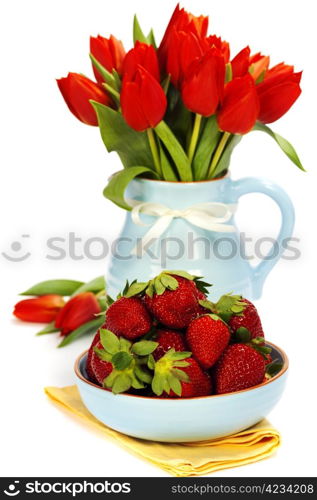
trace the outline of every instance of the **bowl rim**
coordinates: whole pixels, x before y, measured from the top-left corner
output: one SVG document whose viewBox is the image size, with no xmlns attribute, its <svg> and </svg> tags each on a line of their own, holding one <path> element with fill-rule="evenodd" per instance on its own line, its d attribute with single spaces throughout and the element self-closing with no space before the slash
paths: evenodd
<svg viewBox="0 0 317 500">
<path fill-rule="evenodd" d="M 128 397 L 140 399 L 145 399 L 153 401 L 184 401 L 202 399 L 217 398 L 222 397 L 226 397 L 245 392 L 255 390 L 268 385 L 275 381 L 283 375 L 285 374 L 289 367 L 289 360 L 284 350 L 271 342 L 266 341 L 265 344 L 270 346 L 279 352 L 282 358 L 283 362 L 283 366 L 281 370 L 275 376 L 270 379 L 268 379 L 265 383 L 261 382 L 261 383 L 246 389 L 243 389 L 238 391 L 221 394 L 213 394 L 206 396 L 200 396 L 189 398 L 163 398 L 130 394 L 125 393 L 114 395 L 111 391 L 107 391 L 107 393 L 111 394 L 115 397 L 121 396 L 122 397 Z M 80 380 L 93 387 L 100 390 L 104 395 L 105 390 L 98 385 L 86 379 L 82 374 L 79 367 L 81 359 L 88 353 L 89 349 L 88 349 L 83 352 L 76 358 L 74 366 L 74 370 L 76 375 Z"/>
</svg>

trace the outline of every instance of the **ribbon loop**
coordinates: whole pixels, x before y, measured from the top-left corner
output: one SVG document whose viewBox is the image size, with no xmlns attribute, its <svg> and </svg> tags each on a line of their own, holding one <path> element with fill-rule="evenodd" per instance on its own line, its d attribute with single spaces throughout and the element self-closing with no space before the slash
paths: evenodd
<svg viewBox="0 0 317 500">
<path fill-rule="evenodd" d="M 132 208 L 131 215 L 133 223 L 139 226 L 151 226 L 147 233 L 143 236 L 140 249 L 138 245 L 134 247 L 131 253 L 136 255 L 139 250 L 143 250 L 150 240 L 154 238 L 159 238 L 167 229 L 174 218 L 181 218 L 193 225 L 209 231 L 220 232 L 234 232 L 236 228 L 232 225 L 226 224 L 232 217 L 236 210 L 236 204 L 227 204 L 219 202 L 207 202 L 194 205 L 181 210 L 171 208 L 159 203 L 145 202 L 129 199 L 128 202 Z M 147 224 L 142 221 L 141 214 L 158 217 L 154 224 Z"/>
</svg>

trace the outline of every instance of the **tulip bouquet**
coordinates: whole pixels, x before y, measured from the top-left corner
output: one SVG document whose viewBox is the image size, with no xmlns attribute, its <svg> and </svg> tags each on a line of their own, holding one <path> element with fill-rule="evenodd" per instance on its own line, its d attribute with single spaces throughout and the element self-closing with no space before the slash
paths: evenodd
<svg viewBox="0 0 317 500">
<path fill-rule="evenodd" d="M 95 333 L 98 328 L 102 326 L 105 320 L 105 312 L 113 300 L 106 294 L 104 277 L 98 277 L 86 283 L 80 281 L 67 279 L 47 280 L 36 284 L 21 294 L 25 296 L 33 296 L 20 301 L 15 305 L 13 313 L 15 317 L 23 321 L 35 323 L 46 323 L 46 326 L 39 331 L 36 335 L 43 335 L 59 333 L 62 338 L 58 347 L 63 347 L 71 343 L 83 335 Z M 65 300 L 66 296 L 70 299 Z"/>
<path fill-rule="evenodd" d="M 58 86 L 71 112 L 82 122 L 99 127 L 104 144 L 109 152 L 116 151 L 121 159 L 124 169 L 113 176 L 104 191 L 106 197 L 127 210 L 131 209 L 124 198 L 124 191 L 130 180 L 137 176 L 175 182 L 188 182 L 206 180 L 221 177 L 227 172 L 232 152 L 243 136 L 253 130 L 262 131 L 270 135 L 295 165 L 304 170 L 296 151 L 288 141 L 271 130 L 267 124 L 275 121 L 287 112 L 301 93 L 300 84 L 301 72 L 294 72 L 294 67 L 283 63 L 270 67 L 270 58 L 259 53 L 252 54 L 248 46 L 231 58 L 229 43 L 214 35 L 207 35 L 208 17 L 195 17 L 177 5 L 158 48 L 152 29 L 147 37 L 134 17 L 134 47 L 126 53 L 122 43 L 113 36 L 107 39 L 99 36 L 90 40 L 90 55 L 96 82 L 80 74 L 72 73 L 58 80 Z"/>
</svg>

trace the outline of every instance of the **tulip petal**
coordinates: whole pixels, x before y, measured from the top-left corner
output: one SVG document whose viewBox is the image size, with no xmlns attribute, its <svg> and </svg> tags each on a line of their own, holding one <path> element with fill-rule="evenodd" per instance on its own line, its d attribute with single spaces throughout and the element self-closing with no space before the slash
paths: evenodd
<svg viewBox="0 0 317 500">
<path fill-rule="evenodd" d="M 244 134 L 250 131 L 253 127 L 256 121 L 259 111 L 259 103 L 254 81 L 251 76 L 248 74 L 243 77 L 234 79 L 226 85 L 225 89 L 224 98 L 220 109 L 217 115 L 218 124 L 220 129 L 235 134 Z"/>
<path fill-rule="evenodd" d="M 149 128 L 149 124 L 144 114 L 138 85 L 135 82 L 127 81 L 123 83 L 120 99 L 122 111 L 122 113 L 125 119 L 129 126 L 138 131 L 142 131 Z"/>
<path fill-rule="evenodd" d="M 259 120 L 264 123 L 271 123 L 277 120 L 287 112 L 297 99 L 301 93 L 301 89 L 297 83 L 285 81 L 272 87 L 259 89 L 258 92 L 260 104 Z"/>
<path fill-rule="evenodd" d="M 56 318 L 55 323 L 56 328 L 60 329 L 62 335 L 66 335 L 88 321 L 94 319 L 96 314 L 98 314 L 101 310 L 100 306 L 96 297 L 92 292 L 85 292 L 75 296 L 69 300 L 59 312 Z"/>
<path fill-rule="evenodd" d="M 97 116 L 89 100 L 94 100 L 108 106 L 112 104 L 111 100 L 107 94 L 96 83 L 82 75 L 74 73 L 69 73 L 67 77 L 57 80 L 57 83 L 65 101 L 71 112 L 81 121 L 89 125 L 97 126 Z"/>
<path fill-rule="evenodd" d="M 225 78 L 225 65 L 224 58 L 220 55 L 214 49 L 210 49 L 210 51 L 198 61 L 192 65 L 182 85 L 182 98 L 184 103 L 187 108 L 196 113 L 206 116 L 214 114 L 222 97 Z"/>
<path fill-rule="evenodd" d="M 140 97 L 143 107 L 143 112 L 146 117 L 148 123 L 151 128 L 154 128 L 163 118 L 166 111 L 167 103 L 166 96 L 160 84 L 153 78 L 148 74 L 143 74 L 142 83 L 140 91 Z"/>
<path fill-rule="evenodd" d="M 249 45 L 243 49 L 233 58 L 231 62 L 233 78 L 237 77 L 241 77 L 245 75 L 248 71 L 249 67 L 250 51 Z"/>
<path fill-rule="evenodd" d="M 65 302 L 61 296 L 52 294 L 49 294 L 34 298 L 22 300 L 16 304 L 14 310 L 13 314 L 21 320 L 29 322 L 49 323 L 55 319 L 64 306 Z"/>
</svg>

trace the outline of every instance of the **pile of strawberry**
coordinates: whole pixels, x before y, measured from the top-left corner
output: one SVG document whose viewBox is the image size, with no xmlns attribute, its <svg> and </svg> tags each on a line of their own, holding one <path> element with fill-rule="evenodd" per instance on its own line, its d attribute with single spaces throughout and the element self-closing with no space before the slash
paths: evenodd
<svg viewBox="0 0 317 500">
<path fill-rule="evenodd" d="M 165 271 L 147 283 L 134 282 L 127 285 L 116 301 L 111 304 L 107 311 L 104 326 L 97 331 L 88 353 L 86 368 L 90 380 L 115 393 L 129 392 L 151 397 L 197 397 L 239 391 L 262 383 L 279 371 L 282 366 L 270 357 L 271 349 L 265 346 L 263 331 L 260 318 L 254 305 L 249 301 L 239 296 L 229 294 L 221 297 L 217 303 L 210 302 L 206 296 L 208 284 L 184 271 Z"/>
</svg>

